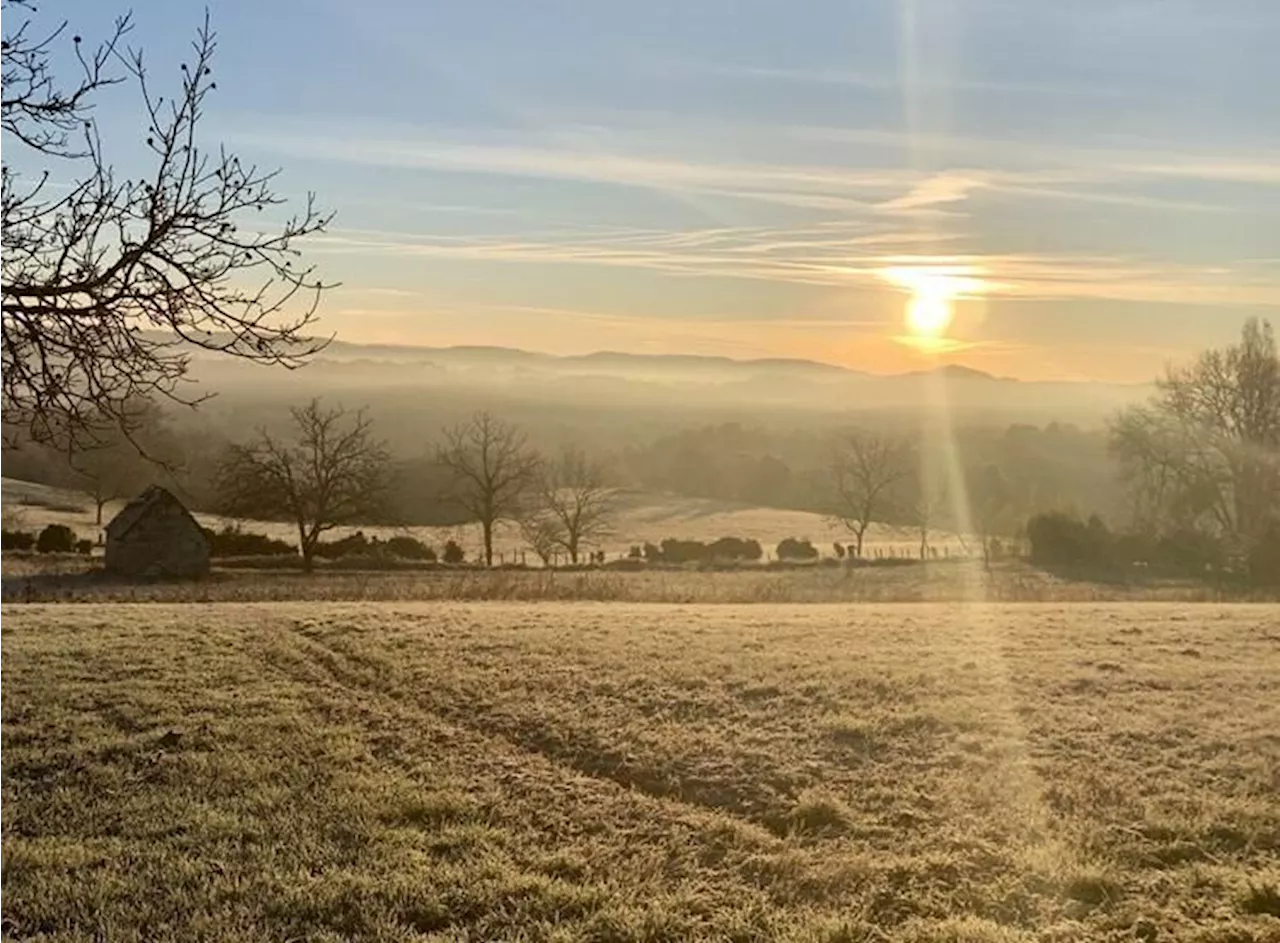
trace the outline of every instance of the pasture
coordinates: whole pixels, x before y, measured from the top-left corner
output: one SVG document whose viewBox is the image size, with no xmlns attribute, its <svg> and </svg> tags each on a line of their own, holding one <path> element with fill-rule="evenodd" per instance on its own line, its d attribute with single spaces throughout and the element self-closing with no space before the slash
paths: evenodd
<svg viewBox="0 0 1280 943">
<path fill-rule="evenodd" d="M 1173 604 L 723 605 L 223 602 L 211 604 L 7 605 L 4 611 L 3 748 L 4 938 L 28 940 L 750 941 L 1002 943 L 1123 940 L 1258 943 L 1280 939 L 1280 618 L 1277 607 Z"/>
</svg>

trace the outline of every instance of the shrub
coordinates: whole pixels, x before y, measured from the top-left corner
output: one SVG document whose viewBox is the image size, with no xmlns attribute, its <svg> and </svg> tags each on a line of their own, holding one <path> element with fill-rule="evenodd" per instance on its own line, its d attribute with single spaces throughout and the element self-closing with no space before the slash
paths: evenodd
<svg viewBox="0 0 1280 943">
<path fill-rule="evenodd" d="M 835 541 L 833 548 L 836 558 L 841 560 L 845 558 L 847 553 L 845 545 Z"/>
<path fill-rule="evenodd" d="M 9 550 L 29 550 L 36 544 L 36 536 L 28 532 L 5 530 L 0 533 L 0 549 Z"/>
<path fill-rule="evenodd" d="M 41 531 L 36 542 L 36 548 L 39 553 L 72 552 L 74 548 L 76 539 L 73 531 L 68 526 L 57 524 L 50 524 Z"/>
<path fill-rule="evenodd" d="M 763 549 L 757 540 L 731 537 L 723 537 L 711 543 L 707 550 L 707 555 L 710 559 L 718 561 L 757 561 L 763 556 Z"/>
<path fill-rule="evenodd" d="M 694 562 L 700 562 L 708 559 L 708 547 L 700 541 L 669 538 L 663 540 L 661 546 L 661 560 L 666 563 L 679 564 Z"/>
<path fill-rule="evenodd" d="M 646 542 L 643 546 L 643 556 L 645 560 L 651 563 L 655 563 L 662 562 L 662 552 L 660 548 L 651 542 Z"/>
<path fill-rule="evenodd" d="M 816 559 L 819 555 L 819 551 L 806 539 L 785 538 L 777 545 L 776 553 L 779 560 L 800 561 L 808 561 Z"/>
<path fill-rule="evenodd" d="M 211 556 L 220 557 L 248 557 L 286 555 L 296 556 L 296 548 L 290 543 L 261 534 L 244 532 L 237 526 L 224 526 L 221 530 L 216 532 L 209 528 L 203 529 L 209 543 Z"/>
<path fill-rule="evenodd" d="M 1160 556 L 1157 540 L 1147 534 L 1135 533 L 1117 534 L 1112 547 L 1112 557 L 1116 562 L 1128 565 L 1139 564 L 1145 565 L 1160 561 Z"/>
<path fill-rule="evenodd" d="M 384 545 L 388 552 L 401 559 L 434 562 L 438 559 L 434 549 L 423 542 L 407 535 L 393 536 Z"/>
<path fill-rule="evenodd" d="M 1157 545 L 1155 562 L 1170 567 L 1190 576 L 1203 576 L 1206 571 L 1224 568 L 1226 560 L 1226 553 L 1222 542 L 1214 536 L 1196 530 L 1182 530 L 1161 539 Z"/>
<path fill-rule="evenodd" d="M 462 564 L 465 560 L 465 553 L 459 544 L 453 540 L 448 540 L 444 547 L 442 558 L 444 563 L 449 564 Z"/>
<path fill-rule="evenodd" d="M 89 539 L 81 539 L 76 541 L 74 549 L 76 553 L 87 556 L 92 553 L 93 545 L 93 541 Z"/>
<path fill-rule="evenodd" d="M 1030 555 L 1032 562 L 1043 565 L 1098 565 L 1112 562 L 1115 540 L 1103 521 L 1095 514 L 1086 523 L 1071 515 L 1059 513 L 1048 513 L 1034 516 L 1028 521 L 1026 530 L 1030 546 Z"/>
<path fill-rule="evenodd" d="M 628 558 L 635 560 L 643 559 L 645 555 L 643 548 L 639 545 L 631 545 L 628 554 Z"/>
</svg>

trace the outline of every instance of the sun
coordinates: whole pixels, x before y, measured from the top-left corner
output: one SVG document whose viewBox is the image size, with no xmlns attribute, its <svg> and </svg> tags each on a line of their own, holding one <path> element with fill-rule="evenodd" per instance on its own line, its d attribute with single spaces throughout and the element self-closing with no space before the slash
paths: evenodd
<svg viewBox="0 0 1280 943">
<path fill-rule="evenodd" d="M 879 270 L 880 278 L 910 293 L 904 311 L 907 336 L 903 340 L 916 346 L 937 351 L 952 343 L 947 336 L 955 314 L 954 304 L 957 300 L 983 293 L 991 286 L 971 267 L 950 265 L 898 265 Z"/>
<path fill-rule="evenodd" d="M 945 335 L 953 316 L 952 301 L 950 296 L 942 292 L 934 290 L 917 290 L 907 302 L 905 314 L 907 327 L 914 336 L 926 339 L 939 339 Z"/>
</svg>

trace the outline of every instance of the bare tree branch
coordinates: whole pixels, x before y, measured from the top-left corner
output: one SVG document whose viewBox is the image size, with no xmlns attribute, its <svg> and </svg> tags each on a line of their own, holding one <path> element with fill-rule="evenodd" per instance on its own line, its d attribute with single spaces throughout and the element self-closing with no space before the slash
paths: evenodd
<svg viewBox="0 0 1280 943">
<path fill-rule="evenodd" d="M 194 349 L 292 368 L 303 363 L 327 343 L 307 335 L 324 285 L 312 267 L 299 264 L 296 240 L 322 231 L 331 218 L 308 197 L 301 211 L 274 229 L 248 219 L 285 202 L 272 190 L 278 172 L 259 170 L 221 149 L 211 153 L 201 148 L 196 135 L 207 97 L 216 87 L 211 75 L 217 40 L 207 21 L 198 31 L 176 93 L 166 97 L 155 91 L 140 51 L 120 48 L 132 25 L 127 16 L 117 21 L 113 35 L 90 55 L 82 54 L 80 36 L 72 37 L 83 73 L 70 89 L 59 88 L 50 72 L 50 46 L 65 36 L 65 24 L 37 39 L 30 18 L 4 37 L 3 128 L 13 143 L 60 166 L 29 179 L 5 161 L 3 168 L 3 419 L 36 442 L 76 445 L 92 439 L 102 424 L 130 427 L 129 402 L 159 396 L 192 405 L 204 397 L 181 393 Z M 133 83 L 144 106 L 153 168 L 144 179 L 119 179 L 105 153 L 92 109 L 93 93 L 118 82 Z"/>
</svg>

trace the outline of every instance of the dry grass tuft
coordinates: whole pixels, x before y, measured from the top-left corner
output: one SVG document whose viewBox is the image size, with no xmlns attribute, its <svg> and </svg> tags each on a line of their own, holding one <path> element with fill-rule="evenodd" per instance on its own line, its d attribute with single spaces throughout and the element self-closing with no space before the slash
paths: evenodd
<svg viewBox="0 0 1280 943">
<path fill-rule="evenodd" d="M 1274 882 L 1250 881 L 1246 891 L 1241 897 L 1240 908 L 1245 914 L 1264 915 L 1280 918 L 1280 885 Z"/>
<path fill-rule="evenodd" d="M 849 830 L 853 823 L 853 812 L 841 799 L 832 793 L 821 789 L 809 789 L 799 794 L 787 817 L 787 822 L 794 831 L 800 834 L 819 835 L 836 835 Z"/>
</svg>

